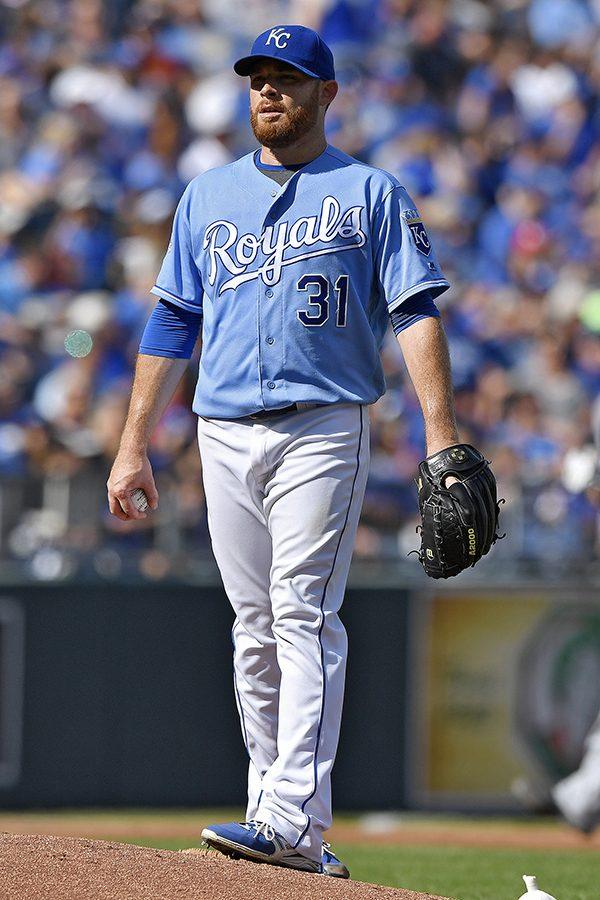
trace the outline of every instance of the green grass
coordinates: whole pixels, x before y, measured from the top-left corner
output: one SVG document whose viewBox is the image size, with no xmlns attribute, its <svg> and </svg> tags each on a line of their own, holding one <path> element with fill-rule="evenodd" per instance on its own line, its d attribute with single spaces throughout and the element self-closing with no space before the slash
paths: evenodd
<svg viewBox="0 0 600 900">
<path fill-rule="evenodd" d="M 540 852 L 443 847 L 345 847 L 341 845 L 336 848 L 348 864 L 354 879 L 385 884 L 467 900 L 517 900 L 525 890 L 522 874 L 537 874 L 539 888 L 546 890 L 559 900 L 596 900 L 600 894 L 597 859 L 594 853 L 583 851 Z"/>
</svg>

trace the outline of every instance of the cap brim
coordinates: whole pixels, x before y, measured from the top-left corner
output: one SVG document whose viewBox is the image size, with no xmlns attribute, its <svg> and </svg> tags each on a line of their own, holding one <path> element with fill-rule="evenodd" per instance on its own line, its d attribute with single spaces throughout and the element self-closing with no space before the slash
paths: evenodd
<svg viewBox="0 0 600 900">
<path fill-rule="evenodd" d="M 241 76 L 249 75 L 252 70 L 253 64 L 260 60 L 273 60 L 285 63 L 313 78 L 320 79 L 319 75 L 309 69 L 281 56 L 272 56 L 264 54 L 255 54 L 244 57 L 236 61 L 233 66 L 234 71 Z"/>
</svg>

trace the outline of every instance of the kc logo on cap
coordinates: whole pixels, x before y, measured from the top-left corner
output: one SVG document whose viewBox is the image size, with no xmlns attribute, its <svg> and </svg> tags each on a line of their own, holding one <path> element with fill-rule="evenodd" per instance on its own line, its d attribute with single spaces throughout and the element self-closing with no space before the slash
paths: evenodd
<svg viewBox="0 0 600 900">
<path fill-rule="evenodd" d="M 334 59 L 330 49 L 317 32 L 304 26 L 284 24 L 271 27 L 258 36 L 252 46 L 250 54 L 237 60 L 234 65 L 234 71 L 239 75 L 249 75 L 257 64 L 267 59 L 274 59 L 292 66 L 313 78 L 324 80 L 335 80 Z"/>
<path fill-rule="evenodd" d="M 272 40 L 279 49 L 284 49 L 287 45 L 288 41 L 291 37 L 290 32 L 285 32 L 281 26 L 276 28 L 272 29 L 267 38 L 265 45 L 269 45 Z M 287 38 L 288 40 L 283 41 L 283 38 Z"/>
</svg>

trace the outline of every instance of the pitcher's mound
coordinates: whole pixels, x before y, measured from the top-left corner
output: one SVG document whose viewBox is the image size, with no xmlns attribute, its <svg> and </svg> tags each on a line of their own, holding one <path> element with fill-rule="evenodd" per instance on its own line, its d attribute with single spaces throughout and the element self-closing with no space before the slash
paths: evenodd
<svg viewBox="0 0 600 900">
<path fill-rule="evenodd" d="M 309 874 L 239 860 L 234 861 L 207 850 L 176 852 L 101 841 L 37 835 L 2 834 L 0 838 L 0 900 L 130 900 L 247 900 L 252 897 L 268 900 L 394 900 L 442 900 L 431 895 Z"/>
</svg>

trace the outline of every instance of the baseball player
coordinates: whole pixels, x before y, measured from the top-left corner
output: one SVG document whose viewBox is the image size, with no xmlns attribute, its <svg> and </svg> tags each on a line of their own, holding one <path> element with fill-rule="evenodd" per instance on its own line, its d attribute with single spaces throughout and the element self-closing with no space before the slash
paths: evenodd
<svg viewBox="0 0 600 900">
<path fill-rule="evenodd" d="M 554 785 L 551 790 L 551 796 L 558 810 L 569 824 L 583 832 L 589 834 L 600 825 L 600 711 L 586 736 L 583 756 L 579 767 L 568 776 Z"/>
<path fill-rule="evenodd" d="M 369 407 L 386 390 L 378 351 L 391 318 L 424 414 L 428 455 L 458 444 L 447 344 L 434 299 L 448 287 L 415 204 L 395 178 L 326 144 L 324 117 L 337 92 L 332 53 L 316 32 L 294 24 L 270 28 L 255 40 L 250 54 L 234 63 L 236 74 L 249 78 L 251 123 L 259 148 L 231 164 L 200 175 L 187 186 L 175 214 L 172 237 L 153 291 L 159 299 L 141 341 L 128 416 L 119 451 L 107 484 L 111 513 L 124 520 L 145 517 L 132 502 L 132 492 L 143 489 L 153 510 L 159 501 L 146 451 L 150 435 L 183 374 L 201 327 L 202 349 L 194 401 L 212 547 L 235 616 L 233 630 L 235 695 L 249 761 L 247 821 L 212 825 L 201 833 L 206 842 L 228 855 L 347 878 L 348 870 L 322 838 L 331 823 L 331 772 L 338 742 L 348 639 L 339 617 L 369 465 Z"/>
</svg>

